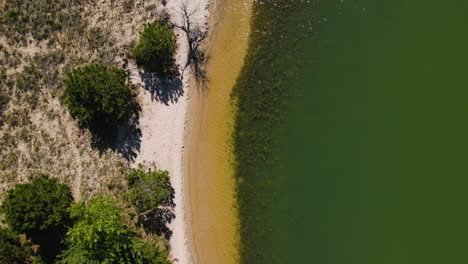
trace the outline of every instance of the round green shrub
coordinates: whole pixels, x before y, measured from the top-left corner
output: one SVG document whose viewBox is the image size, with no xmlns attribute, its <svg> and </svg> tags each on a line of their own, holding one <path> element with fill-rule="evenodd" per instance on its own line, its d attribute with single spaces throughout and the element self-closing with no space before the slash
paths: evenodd
<svg viewBox="0 0 468 264">
<path fill-rule="evenodd" d="M 56 179 L 52 179 L 45 175 L 36 175 L 34 180 L 30 183 L 16 185 L 14 189 L 9 190 L 1 207 L 2 211 L 5 216 L 5 221 L 12 230 L 21 233 L 25 233 L 34 243 L 40 246 L 39 252 L 43 260 L 50 263 L 63 248 L 62 241 L 68 228 L 72 224 L 68 211 L 73 199 L 70 190 L 67 185 L 58 183 Z"/>
<path fill-rule="evenodd" d="M 127 120 L 137 112 L 137 104 L 135 99 L 135 95 L 130 86 L 126 75 L 123 70 L 113 67 L 97 64 L 92 64 L 85 66 L 76 68 L 69 72 L 64 81 L 65 85 L 64 100 L 65 104 L 69 110 L 72 117 L 77 118 L 82 126 L 93 128 L 103 128 L 114 127 Z"/>
<path fill-rule="evenodd" d="M 165 76 L 170 76 L 174 70 L 174 56 L 176 49 L 176 42 L 174 34 L 167 22 L 157 21 L 146 25 L 140 37 L 139 41 L 133 49 L 132 54 L 138 65 L 143 67 L 147 71 L 156 73 Z"/>
<path fill-rule="evenodd" d="M 61 229 L 70 222 L 68 208 L 73 200 L 70 190 L 67 185 L 58 183 L 56 179 L 52 179 L 45 175 L 38 175 L 31 183 L 19 184 L 7 192 L 6 196 L 1 208 L 5 216 L 6 223 L 15 231 L 20 232 L 24 232 L 29 236 L 38 232 Z"/>
</svg>

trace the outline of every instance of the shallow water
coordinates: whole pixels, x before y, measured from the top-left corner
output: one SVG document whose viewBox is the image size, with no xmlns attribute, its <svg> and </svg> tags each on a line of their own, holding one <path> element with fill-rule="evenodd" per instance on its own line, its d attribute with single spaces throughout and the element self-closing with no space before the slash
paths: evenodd
<svg viewBox="0 0 468 264">
<path fill-rule="evenodd" d="M 279 105 L 279 110 L 289 113 L 274 124 L 268 144 L 272 152 L 263 159 L 253 159 L 262 171 L 245 170 L 240 184 L 241 202 L 242 243 L 248 246 L 241 251 L 245 263 L 352 263 L 361 264 L 468 263 L 468 89 L 468 15 L 468 1 L 345 0 L 341 1 L 313 1 L 288 12 L 276 7 L 274 3 L 301 5 L 298 1 L 265 1 L 263 9 L 270 8 L 268 15 L 272 23 L 280 21 L 275 16 L 287 17 L 271 31 L 274 38 L 256 45 L 265 45 L 273 55 L 268 63 L 258 60 L 250 65 L 247 72 L 259 71 L 253 77 L 245 73 L 245 86 L 257 90 L 265 83 L 284 90 L 277 93 L 288 102 L 287 106 Z M 244 106 L 245 114 L 253 108 L 260 112 L 263 108 L 252 102 L 252 108 Z M 283 84 L 277 74 L 292 71 Z M 244 127 L 243 134 L 266 136 Z M 276 93 L 269 90 L 258 97 Z M 257 114 L 255 123 L 263 121 Z M 295 42 L 283 38 L 299 38 Z M 308 36 L 299 39 L 300 33 Z"/>
<path fill-rule="evenodd" d="M 238 212 L 236 207 L 234 178 L 232 164 L 232 153 L 231 140 L 233 117 L 233 106 L 230 99 L 231 90 L 242 66 L 246 50 L 250 25 L 249 20 L 251 4 L 248 0 L 225 0 L 215 12 L 219 19 L 214 27 L 214 35 L 209 53 L 209 62 L 207 66 L 208 79 L 209 79 L 207 91 L 197 96 L 196 100 L 200 100 L 197 104 L 197 108 L 194 119 L 196 127 L 190 148 L 189 177 L 192 227 L 197 263 L 210 264 L 222 264 L 237 263 L 239 258 Z"/>
</svg>

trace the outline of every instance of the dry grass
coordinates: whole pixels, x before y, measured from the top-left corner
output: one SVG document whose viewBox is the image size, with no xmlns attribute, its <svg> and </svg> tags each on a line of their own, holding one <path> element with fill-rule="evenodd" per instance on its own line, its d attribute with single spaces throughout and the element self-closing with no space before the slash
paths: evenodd
<svg viewBox="0 0 468 264">
<path fill-rule="evenodd" d="M 96 1 L 78 0 L 0 0 L 0 89 L 0 97 L 6 98 L 0 113 L 0 200 L 6 191 L 17 183 L 29 181 L 31 176 L 37 172 L 45 172 L 71 186 L 74 197 L 78 199 L 85 199 L 97 193 L 112 192 L 117 195 L 126 186 L 122 176 L 128 168 L 128 162 L 119 154 L 111 150 L 101 153 L 91 147 L 91 136 L 89 132 L 78 128 L 76 121 L 72 119 L 60 100 L 63 89 L 62 73 L 76 66 L 89 63 L 100 63 L 122 67 L 138 35 L 144 24 L 155 20 L 162 9 L 162 5 L 142 0 L 102 0 Z"/>
</svg>

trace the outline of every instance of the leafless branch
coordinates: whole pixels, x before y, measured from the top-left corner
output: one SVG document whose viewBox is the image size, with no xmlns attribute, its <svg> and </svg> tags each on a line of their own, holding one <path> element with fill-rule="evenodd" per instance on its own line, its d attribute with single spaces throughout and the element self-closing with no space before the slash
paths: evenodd
<svg viewBox="0 0 468 264">
<path fill-rule="evenodd" d="M 203 67 L 207 61 L 207 57 L 205 56 L 205 52 L 202 46 L 203 41 L 208 35 L 207 31 L 200 28 L 200 26 L 191 22 L 191 18 L 195 13 L 198 10 L 196 9 L 189 11 L 186 2 L 182 3 L 181 11 L 183 14 L 183 25 L 177 25 L 176 23 L 168 22 L 175 27 L 181 29 L 185 33 L 187 41 L 189 48 L 186 65 L 184 67 L 184 72 L 187 67 L 191 67 L 198 85 L 203 89 L 206 89 L 208 80 L 207 77 L 206 72 Z"/>
</svg>

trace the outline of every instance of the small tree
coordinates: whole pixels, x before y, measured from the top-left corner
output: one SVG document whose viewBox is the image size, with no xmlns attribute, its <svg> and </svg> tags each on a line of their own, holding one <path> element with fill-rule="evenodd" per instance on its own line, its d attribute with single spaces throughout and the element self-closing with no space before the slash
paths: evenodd
<svg viewBox="0 0 468 264">
<path fill-rule="evenodd" d="M 174 56 L 176 49 L 176 44 L 175 37 L 168 23 L 161 21 L 157 21 L 146 25 L 140 37 L 139 41 L 134 48 L 132 52 L 132 56 L 136 60 L 137 64 L 145 68 L 147 71 L 156 73 L 160 75 L 172 77 L 174 69 Z"/>
<path fill-rule="evenodd" d="M 78 119 L 81 125 L 93 129 L 98 132 L 105 130 L 110 127 L 113 128 L 123 122 L 128 120 L 137 112 L 138 108 L 135 98 L 124 71 L 118 68 L 97 64 L 93 64 L 73 69 L 65 78 L 65 84 L 64 101 L 72 116 Z"/>
<path fill-rule="evenodd" d="M 108 197 L 95 197 L 87 203 L 81 202 L 73 206 L 70 210 L 71 217 L 75 218 L 77 221 L 67 234 L 68 249 L 63 252 L 60 263 L 133 263 L 137 257 L 137 253 L 134 248 L 132 234 L 122 221 L 119 208 L 116 205 L 116 201 Z"/>
<path fill-rule="evenodd" d="M 95 197 L 87 203 L 80 202 L 71 208 L 71 216 L 77 219 L 76 224 L 69 231 L 67 235 L 68 249 L 63 252 L 58 263 L 65 264 L 98 263 L 148 263 L 163 264 L 170 263 L 167 259 L 166 255 L 155 249 L 148 248 L 148 244 L 136 238 L 129 228 L 124 224 L 116 201 L 108 197 Z"/>
<path fill-rule="evenodd" d="M 31 183 L 21 184 L 16 185 L 15 188 L 7 192 L 6 196 L 1 208 L 5 216 L 6 223 L 15 231 L 19 233 L 26 233 L 27 236 L 32 238 L 33 242 L 39 244 L 41 248 L 41 253 L 47 261 L 53 259 L 57 253 L 61 250 L 61 241 L 70 223 L 68 209 L 72 201 L 72 196 L 69 188 L 64 184 L 59 184 L 56 179 L 52 179 L 45 175 L 37 175 Z"/>
<path fill-rule="evenodd" d="M 130 187 L 129 198 L 131 202 L 137 209 L 138 213 L 142 214 L 156 209 L 160 206 L 170 206 L 172 202 L 173 190 L 170 183 L 169 173 L 166 171 L 160 171 L 158 170 L 146 172 L 140 164 L 137 169 L 131 169 L 128 173 L 126 177 Z"/>
<path fill-rule="evenodd" d="M 158 170 L 145 172 L 143 166 L 139 165 L 138 169 L 131 169 L 128 173 L 126 177 L 130 188 L 128 196 L 130 201 L 135 207 L 138 214 L 138 223 L 144 227 L 145 231 L 151 233 L 159 235 L 163 235 L 167 238 L 169 238 L 171 234 L 171 230 L 168 228 L 168 224 L 173 220 L 175 216 L 173 212 L 174 205 L 173 201 L 174 195 L 174 191 L 170 183 L 169 175 L 167 171 L 160 171 Z"/>
</svg>

